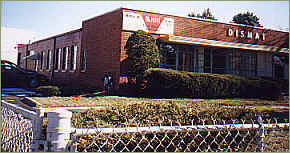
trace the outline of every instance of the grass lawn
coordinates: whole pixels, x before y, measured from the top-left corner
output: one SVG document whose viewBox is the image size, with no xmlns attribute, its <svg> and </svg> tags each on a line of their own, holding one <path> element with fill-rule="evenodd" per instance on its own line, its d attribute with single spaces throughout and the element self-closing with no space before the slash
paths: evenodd
<svg viewBox="0 0 290 153">
<path fill-rule="evenodd" d="M 42 108 L 43 107 L 78 107 L 82 106 L 82 107 L 105 106 L 109 106 L 119 104 L 123 104 L 142 103 L 146 102 L 163 103 L 167 103 L 169 102 L 183 104 L 192 104 L 190 103 L 199 104 L 206 104 L 227 105 L 250 106 L 257 106 L 272 105 L 289 106 L 289 102 L 285 100 L 283 101 L 266 100 L 258 99 L 242 99 L 238 98 L 228 99 L 189 99 L 185 98 L 171 99 L 161 99 L 139 98 L 126 97 L 112 96 L 103 96 L 87 97 L 79 96 L 77 97 L 33 97 L 33 99 L 40 103 Z"/>
<path fill-rule="evenodd" d="M 276 101 L 257 99 L 240 99 L 236 98 L 230 99 L 185 99 L 181 98 L 175 99 L 159 99 L 139 98 L 112 96 L 99 96 L 89 97 L 79 96 L 77 97 L 33 97 L 33 99 L 40 103 L 44 107 L 77 107 L 84 106 L 82 107 L 105 106 L 103 110 L 90 110 L 82 112 L 73 113 L 73 119 L 72 123 L 74 127 L 80 128 L 95 127 L 104 127 L 121 126 L 125 124 L 139 124 L 139 126 L 154 125 L 158 125 L 161 123 L 164 125 L 169 125 L 171 120 L 179 123 L 189 125 L 193 119 L 199 119 L 201 118 L 209 121 L 213 118 L 220 120 L 242 119 L 250 121 L 251 119 L 256 118 L 257 115 L 261 115 L 265 118 L 279 118 L 280 122 L 289 117 L 289 106 L 288 101 Z M 267 106 L 280 106 L 278 107 L 265 107 Z M 201 124 L 200 122 L 195 124 Z"/>
<path fill-rule="evenodd" d="M 90 109 L 87 111 L 77 112 L 73 112 L 72 121 L 72 126 L 76 128 L 118 127 L 131 126 L 157 126 L 161 125 L 166 126 L 172 125 L 176 126 L 181 125 L 190 125 L 213 124 L 213 119 L 215 120 L 215 124 L 252 123 L 252 119 L 256 124 L 257 115 L 261 115 L 265 119 L 270 119 L 277 118 L 279 122 L 289 122 L 285 120 L 289 118 L 289 101 L 276 101 L 257 99 L 242 99 L 238 98 L 228 99 L 184 99 L 180 98 L 176 99 L 160 99 L 138 98 L 111 96 L 102 96 L 86 97 L 80 96 L 78 97 L 33 97 L 33 99 L 37 101 L 43 106 L 40 107 L 58 107 L 101 106 L 105 106 L 105 108 L 101 110 L 97 110 Z M 288 130 L 284 133 L 278 132 L 269 134 L 274 135 L 269 138 L 267 136 L 265 151 L 271 151 L 284 150 L 289 148 L 288 137 L 289 139 Z M 85 148 L 86 145 L 91 144 L 92 138 L 94 142 L 98 137 L 88 135 L 88 137 L 83 137 L 82 139 L 80 148 Z M 267 106 L 283 106 L 281 107 L 265 107 Z M 275 122 L 273 119 L 271 123 Z M 277 134 L 282 136 L 276 136 Z M 278 144 L 274 146 L 273 144 Z"/>
</svg>

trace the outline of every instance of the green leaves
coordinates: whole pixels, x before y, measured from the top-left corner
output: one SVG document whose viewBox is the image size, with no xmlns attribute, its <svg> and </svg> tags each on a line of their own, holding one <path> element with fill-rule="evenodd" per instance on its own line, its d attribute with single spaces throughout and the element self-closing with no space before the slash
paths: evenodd
<svg viewBox="0 0 290 153">
<path fill-rule="evenodd" d="M 179 97 L 202 98 L 228 98 L 232 97 L 255 98 L 263 98 L 274 99 L 278 97 L 281 89 L 280 85 L 277 82 L 260 78 L 249 78 L 240 76 L 225 74 L 221 74 L 199 73 L 179 71 L 168 69 L 155 68 L 145 71 L 143 78 L 144 78 L 144 83 L 143 87 L 144 91 L 144 96 L 159 97 Z"/>
<path fill-rule="evenodd" d="M 248 12 L 244 13 L 240 13 L 234 16 L 233 18 L 233 22 L 239 24 L 243 24 L 253 26 L 264 27 L 262 26 L 261 26 L 259 22 L 259 18 L 251 12 Z"/>
<path fill-rule="evenodd" d="M 159 54 L 158 47 L 153 37 L 147 33 L 143 31 L 137 31 L 132 34 L 129 38 L 125 46 L 126 52 L 128 56 L 128 60 L 132 61 L 132 65 L 129 66 L 129 74 L 133 76 L 136 76 L 144 73 L 144 71 L 150 68 L 159 66 Z"/>
</svg>

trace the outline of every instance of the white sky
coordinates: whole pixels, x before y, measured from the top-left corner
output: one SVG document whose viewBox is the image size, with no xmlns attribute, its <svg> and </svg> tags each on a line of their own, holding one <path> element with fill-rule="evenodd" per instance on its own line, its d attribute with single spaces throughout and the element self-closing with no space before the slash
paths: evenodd
<svg viewBox="0 0 290 153">
<path fill-rule="evenodd" d="M 9 28 L 1 27 L 1 59 L 5 59 L 15 63 L 17 62 L 17 53 L 16 44 L 27 43 L 28 43 L 29 40 L 32 40 L 35 35 L 35 32 L 27 30 L 18 29 L 14 28 Z"/>
</svg>

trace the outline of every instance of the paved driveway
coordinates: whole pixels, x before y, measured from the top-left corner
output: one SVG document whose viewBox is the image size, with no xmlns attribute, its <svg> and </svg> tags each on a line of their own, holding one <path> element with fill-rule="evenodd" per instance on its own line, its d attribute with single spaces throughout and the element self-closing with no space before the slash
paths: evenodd
<svg viewBox="0 0 290 153">
<path fill-rule="evenodd" d="M 37 93 L 33 91 L 25 90 L 27 89 L 17 88 L 1 88 L 1 100 L 3 100 L 12 104 L 14 104 L 20 107 L 30 110 L 35 110 L 32 107 L 25 104 L 21 101 L 25 96 L 37 96 Z"/>
</svg>

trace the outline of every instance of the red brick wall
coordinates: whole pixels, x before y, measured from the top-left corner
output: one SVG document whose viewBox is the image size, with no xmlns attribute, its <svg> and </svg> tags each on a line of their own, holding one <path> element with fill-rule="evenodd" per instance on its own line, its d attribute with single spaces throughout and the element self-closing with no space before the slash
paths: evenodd
<svg viewBox="0 0 290 153">
<path fill-rule="evenodd" d="M 36 54 L 38 54 L 40 60 L 41 53 L 43 51 L 45 51 L 47 55 L 47 51 L 49 50 L 53 50 L 53 39 L 47 39 L 49 40 L 35 42 L 28 46 L 28 50 L 31 51 L 33 50 Z M 28 58 L 27 63 L 28 63 L 27 65 L 27 69 L 34 70 L 35 65 L 34 60 L 29 60 Z M 50 72 L 45 70 L 41 71 L 40 68 L 40 61 L 39 59 L 38 62 L 38 67 L 37 72 L 38 72 L 47 76 L 51 75 L 50 74 Z M 44 65 L 45 69 L 47 65 L 46 64 L 46 58 L 45 60 Z"/>
<path fill-rule="evenodd" d="M 55 36 L 50 38 L 34 42 L 32 44 L 28 45 L 28 50 L 31 51 L 35 51 L 35 53 L 39 55 L 38 65 L 36 71 L 41 74 L 42 74 L 46 75 L 50 80 L 52 73 L 53 73 L 53 82 L 57 84 L 68 85 L 76 84 L 78 82 L 79 68 L 80 58 L 77 58 L 77 66 L 76 71 L 73 72 L 69 70 L 70 62 L 70 57 L 71 55 L 69 51 L 68 58 L 68 69 L 65 71 L 62 70 L 53 72 L 52 68 L 54 67 L 51 63 L 51 70 L 46 69 L 47 65 L 47 61 L 48 51 L 49 49 L 52 53 L 54 49 L 54 40 Z M 77 30 L 75 31 L 74 31 L 63 34 L 56 36 L 56 48 L 60 48 L 69 47 L 69 48 L 74 45 L 78 45 L 78 49 L 77 56 L 80 57 L 81 41 L 81 30 Z M 35 61 L 33 60 L 29 60 L 28 58 L 27 63 L 27 69 L 34 70 L 35 70 Z M 43 50 L 45 53 L 44 62 L 44 68 L 42 71 L 40 68 L 41 63 L 40 59 L 41 53 Z M 18 49 L 19 52 L 23 53 L 27 52 L 25 47 L 22 47 Z M 62 53 L 60 58 L 62 64 Z"/>
<path fill-rule="evenodd" d="M 262 29 L 250 27 L 234 25 L 215 22 L 203 21 L 196 20 L 187 18 L 183 18 L 175 17 L 175 24 L 174 35 L 187 37 L 191 37 L 208 39 L 221 41 L 232 42 L 236 42 L 249 44 L 253 44 L 273 46 L 288 47 L 284 45 L 284 44 L 288 42 L 289 38 L 289 33 L 287 32 L 276 31 L 267 29 Z M 248 30 L 249 31 L 252 31 L 253 35 L 257 32 L 261 35 L 264 31 L 265 35 L 265 40 L 260 39 L 260 40 L 251 39 L 235 37 L 233 36 L 227 36 L 227 32 L 229 28 L 234 29 L 232 30 L 238 29 L 239 31 L 244 30 L 246 34 Z"/>
<path fill-rule="evenodd" d="M 221 41 L 232 42 L 236 42 L 254 44 L 285 47 L 289 49 L 289 32 L 275 31 L 275 30 L 256 28 L 247 26 L 243 26 L 231 24 L 221 23 L 213 21 L 208 21 L 202 20 L 183 17 L 174 16 L 147 12 L 128 9 L 123 9 L 124 11 L 128 12 L 134 12 L 139 14 L 150 15 L 154 14 L 163 17 L 168 17 L 174 19 L 174 35 L 179 36 L 188 37 L 201 38 Z M 265 40 L 260 40 L 240 38 L 227 36 L 227 32 L 229 28 L 243 30 L 247 31 L 249 30 L 253 32 L 253 35 L 256 31 L 260 34 L 265 33 Z"/>
<path fill-rule="evenodd" d="M 122 18 L 120 9 L 110 12 L 100 16 L 84 21 L 82 25 L 83 29 L 82 42 L 82 47 L 87 53 L 87 68 L 85 73 L 81 73 L 79 82 L 80 81 L 83 86 L 94 88 L 103 88 L 103 83 L 102 79 L 106 71 L 107 72 L 112 72 L 113 76 L 114 85 L 118 85 L 119 81 L 120 71 L 120 58 L 121 32 L 120 32 L 122 24 Z"/>
<path fill-rule="evenodd" d="M 56 80 L 57 83 L 62 84 L 69 85 L 78 86 L 80 70 L 80 64 L 81 44 L 81 37 L 82 33 L 79 31 L 80 32 L 69 33 L 62 36 L 56 38 L 56 49 L 61 48 L 63 52 L 63 48 L 65 47 L 69 47 L 67 62 L 68 63 L 67 68 L 66 70 L 62 70 L 62 68 L 58 71 L 54 71 L 53 80 Z M 77 46 L 77 53 L 76 70 L 72 71 L 70 70 L 71 56 L 71 47 L 73 46 Z M 63 60 L 63 56 L 61 51 L 60 61 L 61 61 L 60 67 L 62 67 Z"/>
</svg>

